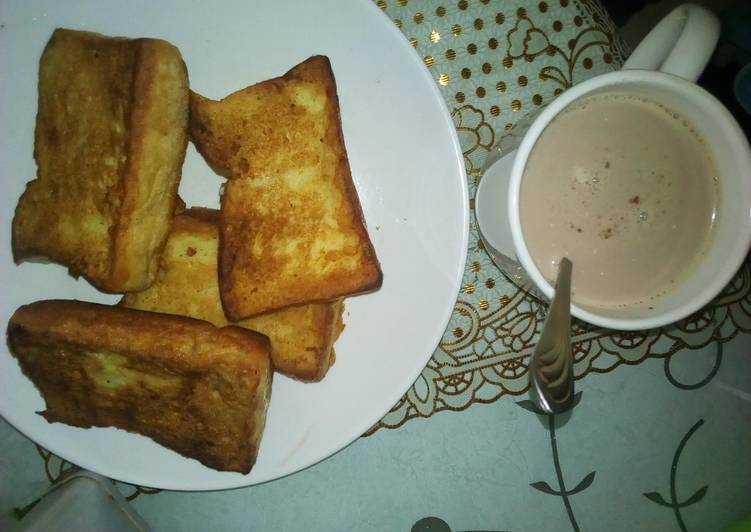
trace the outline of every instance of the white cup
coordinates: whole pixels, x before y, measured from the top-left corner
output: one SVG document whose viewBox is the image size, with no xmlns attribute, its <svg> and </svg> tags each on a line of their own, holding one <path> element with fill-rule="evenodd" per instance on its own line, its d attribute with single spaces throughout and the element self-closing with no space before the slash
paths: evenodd
<svg viewBox="0 0 751 532">
<path fill-rule="evenodd" d="M 632 92 L 666 104 L 693 123 L 713 155 L 720 177 L 720 200 L 716 224 L 709 248 L 687 279 L 675 289 L 647 307 L 606 308 L 578 306 L 574 298 L 571 311 L 575 317 L 598 326 L 621 330 L 638 330 L 660 327 L 687 317 L 711 301 L 729 282 L 742 264 L 751 243 L 751 150 L 742 130 L 726 108 L 710 94 L 694 83 L 707 63 L 719 37 L 719 22 L 712 13 L 696 5 L 686 4 L 675 9 L 652 30 L 620 70 L 596 76 L 565 91 L 537 116 L 516 150 L 507 154 L 487 168 L 476 194 L 476 213 L 481 234 L 492 257 L 507 273 L 520 279 L 525 275 L 546 298 L 552 298 L 554 288 L 543 276 L 529 253 L 520 220 L 520 190 L 527 161 L 541 133 L 557 115 L 575 101 L 590 95 L 603 92 Z M 517 264 L 523 271 L 513 271 Z"/>
</svg>

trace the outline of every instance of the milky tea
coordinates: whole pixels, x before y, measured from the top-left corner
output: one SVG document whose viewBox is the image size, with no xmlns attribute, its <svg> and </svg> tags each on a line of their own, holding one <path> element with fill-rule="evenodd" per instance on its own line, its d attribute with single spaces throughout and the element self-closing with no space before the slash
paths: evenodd
<svg viewBox="0 0 751 532">
<path fill-rule="evenodd" d="M 710 151 L 692 124 L 665 105 L 632 93 L 609 92 L 587 96 L 569 106 L 550 123 L 539 138 L 527 162 L 522 181 L 520 197 L 521 228 L 530 254 L 545 278 L 550 281 L 556 279 L 559 258 L 568 257 L 573 261 L 573 302 L 579 306 L 599 308 L 647 307 L 674 288 L 689 274 L 709 247 L 719 207 L 719 178 Z"/>
</svg>

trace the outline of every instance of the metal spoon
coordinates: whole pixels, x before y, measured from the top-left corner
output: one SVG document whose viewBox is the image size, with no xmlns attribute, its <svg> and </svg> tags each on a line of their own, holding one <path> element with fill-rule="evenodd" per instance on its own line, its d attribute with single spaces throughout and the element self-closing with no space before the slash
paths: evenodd
<svg viewBox="0 0 751 532">
<path fill-rule="evenodd" d="M 570 295 L 572 264 L 569 259 L 563 258 L 560 262 L 555 291 L 543 329 L 529 365 L 529 370 L 532 398 L 543 412 L 550 414 L 562 413 L 571 407 L 574 396 L 573 359 L 570 342 Z"/>
</svg>

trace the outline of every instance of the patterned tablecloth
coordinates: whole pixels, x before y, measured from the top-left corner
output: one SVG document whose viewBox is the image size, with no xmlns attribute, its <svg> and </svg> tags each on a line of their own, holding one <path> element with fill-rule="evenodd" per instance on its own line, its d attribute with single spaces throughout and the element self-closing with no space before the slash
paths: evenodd
<svg viewBox="0 0 751 532">
<path fill-rule="evenodd" d="M 470 244 L 462 288 L 445 335 L 421 376 L 389 413 L 362 438 L 330 459 L 296 475 L 255 487 L 216 493 L 158 492 L 134 486 L 118 485 L 154 529 L 361 530 L 534 530 L 581 529 L 718 530 L 751 512 L 751 356 L 751 271 L 747 263 L 719 298 L 710 306 L 678 324 L 653 331 L 618 333 L 576 322 L 573 341 L 578 404 L 574 412 L 561 416 L 543 416 L 523 394 L 529 389 L 526 365 L 544 320 L 545 306 L 518 288 L 491 262 L 479 239 L 471 199 Z M 504 1 L 492 0 L 377 0 L 377 4 L 405 34 L 440 86 L 458 131 L 464 155 L 471 198 L 482 176 L 483 161 L 492 147 L 523 118 L 531 116 L 568 87 L 591 76 L 618 68 L 627 54 L 604 10 L 593 0 Z M 70 467 L 0 421 L 0 512 L 13 511 L 0 524 L 11 522 Z"/>
</svg>

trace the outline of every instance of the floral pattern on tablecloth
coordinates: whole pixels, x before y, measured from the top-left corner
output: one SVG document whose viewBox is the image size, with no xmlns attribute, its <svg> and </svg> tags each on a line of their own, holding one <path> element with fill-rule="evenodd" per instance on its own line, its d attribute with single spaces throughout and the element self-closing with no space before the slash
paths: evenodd
<svg viewBox="0 0 751 532">
<path fill-rule="evenodd" d="M 492 262 L 479 238 L 474 215 L 474 196 L 489 149 L 522 120 L 526 122 L 557 95 L 574 84 L 595 75 L 619 68 L 628 53 L 601 4 L 592 0 L 560 0 L 535 3 L 514 1 L 466 0 L 453 1 L 377 0 L 376 4 L 393 20 L 423 59 L 448 104 L 463 149 L 470 195 L 470 231 L 468 256 L 462 285 L 451 320 L 439 345 L 420 377 L 385 417 L 371 429 L 394 428 L 415 417 L 426 417 L 443 410 L 464 410 L 474 402 L 491 403 L 506 394 L 519 395 L 528 390 L 527 363 L 544 320 L 546 307 L 509 280 Z M 714 304 L 674 326 L 652 331 L 628 332 L 607 331 L 577 321 L 572 338 L 577 379 L 591 372 L 605 373 L 623 364 L 636 364 L 650 357 L 666 357 L 683 348 L 700 348 L 715 340 L 725 342 L 741 331 L 751 331 L 751 274 L 747 263 Z"/>
</svg>

